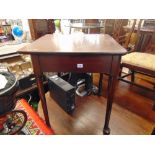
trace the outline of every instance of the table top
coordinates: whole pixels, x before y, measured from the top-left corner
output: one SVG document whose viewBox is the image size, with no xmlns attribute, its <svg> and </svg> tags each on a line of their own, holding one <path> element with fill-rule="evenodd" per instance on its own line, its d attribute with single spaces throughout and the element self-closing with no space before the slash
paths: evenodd
<svg viewBox="0 0 155 155">
<path fill-rule="evenodd" d="M 18 50 L 19 53 L 26 54 L 63 54 L 61 53 L 66 54 L 111 54 L 122 55 L 126 53 L 127 51 L 120 45 L 110 36 L 106 34 L 83 34 L 79 33 L 81 34 L 64 34 L 66 35 L 61 34 L 57 34 L 51 35 L 53 34 L 48 34 L 40 38 L 28 45 Z"/>
</svg>

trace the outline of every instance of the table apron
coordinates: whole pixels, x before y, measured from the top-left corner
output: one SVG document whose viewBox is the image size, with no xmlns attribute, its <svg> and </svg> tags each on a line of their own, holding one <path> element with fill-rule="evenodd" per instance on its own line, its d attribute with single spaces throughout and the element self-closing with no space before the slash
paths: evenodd
<svg viewBox="0 0 155 155">
<path fill-rule="evenodd" d="M 79 73 L 88 72 L 97 73 L 95 72 L 104 73 L 110 73 L 111 70 L 111 66 L 113 58 L 111 55 L 107 55 L 101 56 L 103 55 L 98 55 L 84 56 L 86 55 L 80 56 L 72 56 L 62 55 L 64 56 L 56 55 L 40 55 L 39 58 L 39 62 L 41 69 L 42 72 L 75 72 Z"/>
</svg>

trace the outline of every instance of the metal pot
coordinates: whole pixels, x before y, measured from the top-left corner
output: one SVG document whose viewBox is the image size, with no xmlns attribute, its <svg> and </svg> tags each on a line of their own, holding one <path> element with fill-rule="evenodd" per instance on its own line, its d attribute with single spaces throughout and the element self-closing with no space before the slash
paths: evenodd
<svg viewBox="0 0 155 155">
<path fill-rule="evenodd" d="M 9 72 L 0 72 L 1 75 L 5 76 L 5 77 L 8 81 L 4 89 L 0 89 L 0 115 L 6 114 L 8 112 L 12 111 L 15 107 L 16 101 L 15 94 L 17 90 L 19 85 L 18 81 L 15 76 L 15 75 Z"/>
</svg>

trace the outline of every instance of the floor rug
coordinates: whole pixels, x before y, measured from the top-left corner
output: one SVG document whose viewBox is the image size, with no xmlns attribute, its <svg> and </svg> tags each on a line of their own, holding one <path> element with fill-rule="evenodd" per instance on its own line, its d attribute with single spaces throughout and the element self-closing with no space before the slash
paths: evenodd
<svg viewBox="0 0 155 155">
<path fill-rule="evenodd" d="M 25 125 L 21 131 L 18 133 L 21 135 L 53 135 L 54 133 L 54 132 L 51 128 L 47 127 L 47 125 L 45 123 L 39 116 L 32 108 L 27 102 L 26 100 L 22 99 L 17 102 L 16 107 L 15 109 L 18 110 L 24 110 L 26 112 L 27 116 L 27 121 Z"/>
</svg>

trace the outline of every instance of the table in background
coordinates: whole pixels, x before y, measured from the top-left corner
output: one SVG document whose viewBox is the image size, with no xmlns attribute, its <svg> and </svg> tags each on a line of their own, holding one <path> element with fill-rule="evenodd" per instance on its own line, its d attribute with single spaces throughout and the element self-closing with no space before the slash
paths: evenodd
<svg viewBox="0 0 155 155">
<path fill-rule="evenodd" d="M 29 44 L 28 42 L 20 43 L 16 43 L 16 41 L 7 41 L 9 42 L 0 43 L 0 60 L 3 59 L 12 57 L 19 56 L 19 53 L 17 53 L 18 50 L 23 47 Z"/>
<path fill-rule="evenodd" d="M 19 50 L 19 53 L 26 54 L 30 54 L 32 59 L 33 67 L 37 82 L 40 97 L 46 122 L 49 127 L 50 125 L 48 114 L 48 111 L 46 103 L 45 93 L 44 93 L 42 77 L 44 72 L 72 72 L 83 73 L 87 72 L 98 73 L 105 73 L 109 75 L 108 89 L 107 96 L 107 104 L 105 122 L 103 132 L 105 134 L 110 134 L 110 130 L 109 125 L 110 118 L 115 87 L 120 66 L 121 56 L 127 52 L 124 48 L 117 43 L 113 38 L 108 35 L 98 34 L 76 34 L 60 35 L 62 34 L 50 35 L 50 34 L 42 37 L 30 44 L 23 48 Z"/>
<path fill-rule="evenodd" d="M 87 30 L 86 32 L 89 34 L 90 34 L 90 30 L 93 29 L 97 29 L 101 30 L 99 29 L 104 28 L 104 25 L 99 23 L 71 23 L 68 25 L 65 26 L 70 28 L 69 31 L 70 35 L 73 28 L 76 29 L 81 29 L 82 31 Z M 97 32 L 100 33 L 100 32 L 101 31 Z"/>
</svg>

